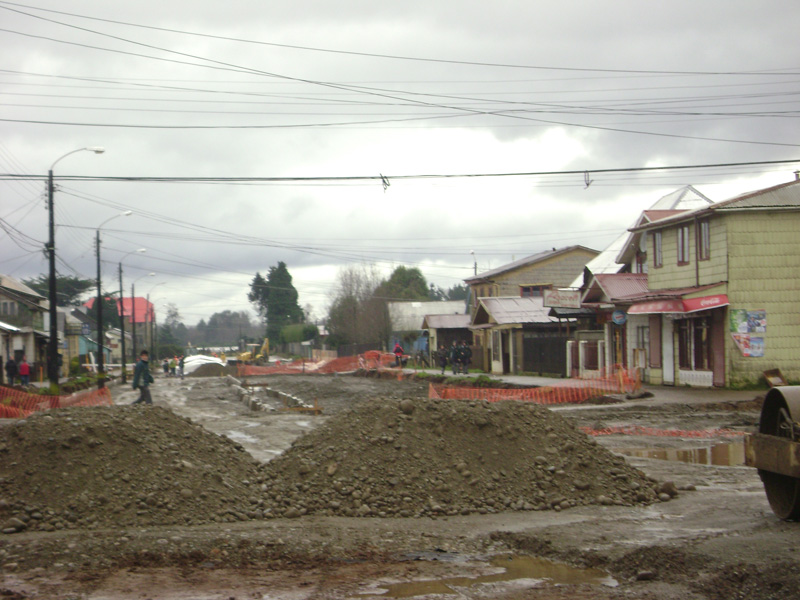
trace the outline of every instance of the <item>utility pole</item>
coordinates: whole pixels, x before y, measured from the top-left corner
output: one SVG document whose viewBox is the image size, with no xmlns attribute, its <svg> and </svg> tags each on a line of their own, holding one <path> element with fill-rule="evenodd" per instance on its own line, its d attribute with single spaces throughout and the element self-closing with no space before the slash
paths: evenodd
<svg viewBox="0 0 800 600">
<path fill-rule="evenodd" d="M 98 336 L 98 389 L 105 387 L 104 351 L 103 309 L 101 287 L 101 270 L 100 247 L 100 227 L 96 231 L 96 247 L 97 269 L 97 314 Z"/>
<path fill-rule="evenodd" d="M 56 284 L 55 249 L 54 204 L 54 192 L 53 171 L 52 166 L 48 173 L 48 227 L 49 237 L 47 246 L 49 273 L 48 282 L 49 314 L 49 337 L 47 351 L 47 370 L 52 393 L 58 389 L 59 381 L 57 309 Z"/>
<path fill-rule="evenodd" d="M 76 152 L 89 151 L 100 154 L 106 151 L 101 147 L 86 147 L 73 150 L 63 155 L 53 162 L 48 172 L 47 194 L 48 198 L 47 206 L 48 210 L 48 242 L 45 247 L 48 257 L 48 267 L 49 271 L 48 280 L 49 320 L 49 337 L 47 349 L 47 371 L 52 393 L 57 393 L 59 382 L 59 372 L 58 333 L 55 250 L 54 199 L 54 190 L 53 169 L 60 160 Z"/>
<path fill-rule="evenodd" d="M 124 317 L 125 317 L 124 310 L 123 284 L 122 277 L 122 263 L 120 260 L 118 274 L 119 282 L 119 309 L 120 319 L 121 341 L 121 369 L 122 367 L 121 379 L 122 383 L 127 383 L 127 377 L 126 352 L 125 334 Z"/>
</svg>

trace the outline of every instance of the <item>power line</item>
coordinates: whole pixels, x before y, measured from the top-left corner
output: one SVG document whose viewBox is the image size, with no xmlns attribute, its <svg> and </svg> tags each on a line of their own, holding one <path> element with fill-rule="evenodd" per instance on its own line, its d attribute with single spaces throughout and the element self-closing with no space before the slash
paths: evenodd
<svg viewBox="0 0 800 600">
<path fill-rule="evenodd" d="M 0 1 L 0 5 L 7 5 L 90 20 L 145 29 L 220 40 L 299 50 L 398 60 L 476 66 L 535 70 L 601 73 L 619 74 L 674 75 L 761 75 L 765 76 L 786 75 L 797 76 L 798 72 L 782 70 L 752 71 L 711 71 L 608 69 L 581 67 L 563 67 L 456 60 L 361 52 L 260 41 L 145 25 L 48 9 L 10 2 Z M 43 18 L 6 7 L 0 6 L 5 9 L 35 18 Z"/>
<path fill-rule="evenodd" d="M 574 170 L 481 173 L 440 174 L 375 175 L 280 177 L 224 177 L 220 176 L 202 177 L 150 176 L 103 176 L 59 175 L 57 179 L 67 181 L 195 183 L 233 183 L 343 182 L 395 180 L 460 179 L 483 178 L 573 176 L 583 175 L 587 173 L 594 175 L 625 173 L 645 173 L 671 171 L 775 165 L 798 163 L 800 159 L 783 159 L 770 161 L 755 161 L 647 167 L 632 167 Z M 47 176 L 6 173 L 0 173 L 0 181 L 45 180 Z"/>
</svg>

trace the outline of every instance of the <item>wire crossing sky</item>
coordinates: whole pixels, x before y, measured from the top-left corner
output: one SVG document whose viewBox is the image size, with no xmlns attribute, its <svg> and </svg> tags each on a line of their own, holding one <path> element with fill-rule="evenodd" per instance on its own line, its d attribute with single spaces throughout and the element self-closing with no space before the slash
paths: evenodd
<svg viewBox="0 0 800 600">
<path fill-rule="evenodd" d="M 226 5 L 198 0 L 189 12 L 178 3 L 145 0 L 130 6 L 96 0 L 0 2 L 0 130 L 0 272 L 19 278 L 35 277 L 47 270 L 42 250 L 46 232 L 44 177 L 55 160 L 78 147 L 104 146 L 105 154 L 76 153 L 55 166 L 58 270 L 93 279 L 93 240 L 97 226 L 120 211 L 134 214 L 103 228 L 103 278 L 110 286 L 122 256 L 126 278 L 156 272 L 151 282 L 160 303 L 176 303 L 189 325 L 225 309 L 253 311 L 245 298 L 251 278 L 283 260 L 288 266 L 303 303 L 323 317 L 339 268 L 349 264 L 374 264 L 385 274 L 398 265 L 418 266 L 430 281 L 447 289 L 472 274 L 473 254 L 481 271 L 548 248 L 576 244 L 602 249 L 660 197 L 688 184 L 715 201 L 794 178 L 799 167 L 800 51 L 795 41 L 800 15 L 793 2 L 740 3 L 676 1 L 663 6 L 626 1 L 605 5 L 581 0 L 561 6 L 500 0 L 491 6 L 470 0 L 455 5 L 439 0 L 384 5 L 358 0 L 336 4 L 315 0 L 280 3 L 239 2 Z"/>
</svg>

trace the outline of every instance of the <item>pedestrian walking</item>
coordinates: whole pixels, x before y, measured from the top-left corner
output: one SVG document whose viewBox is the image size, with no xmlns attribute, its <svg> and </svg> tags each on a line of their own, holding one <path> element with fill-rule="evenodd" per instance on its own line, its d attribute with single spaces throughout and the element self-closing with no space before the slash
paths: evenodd
<svg viewBox="0 0 800 600">
<path fill-rule="evenodd" d="M 18 369 L 17 364 L 10 356 L 8 360 L 5 364 L 5 369 L 9 386 L 14 386 L 14 381 L 18 374 Z"/>
<path fill-rule="evenodd" d="M 448 354 L 447 350 L 443 344 L 441 344 L 437 353 L 437 361 L 441 369 L 441 374 L 444 375 L 448 362 Z"/>
<path fill-rule="evenodd" d="M 402 359 L 404 354 L 404 350 L 398 340 L 395 344 L 393 352 L 395 356 L 395 367 L 402 367 Z"/>
<path fill-rule="evenodd" d="M 459 362 L 459 356 L 457 342 L 453 341 L 451 346 L 449 350 L 448 356 L 452 369 L 453 375 L 457 374 Z"/>
<path fill-rule="evenodd" d="M 181 356 L 179 360 L 178 367 L 179 374 L 182 381 L 184 379 L 185 357 L 186 356 Z"/>
<path fill-rule="evenodd" d="M 169 375 L 173 377 L 177 376 L 176 375 L 177 362 L 175 357 L 173 357 L 169 362 Z"/>
<path fill-rule="evenodd" d="M 471 359 L 472 353 L 471 349 L 467 344 L 465 340 L 462 340 L 459 350 L 460 360 L 460 365 L 462 369 L 464 374 L 468 374 L 469 366 Z"/>
<path fill-rule="evenodd" d="M 167 358 L 164 358 L 162 364 L 163 372 L 165 376 L 169 376 L 169 362 Z"/>
<path fill-rule="evenodd" d="M 138 399 L 131 404 L 137 404 L 144 403 L 152 406 L 152 401 L 149 386 L 154 380 L 149 369 L 149 354 L 147 350 L 143 350 L 140 355 L 140 360 L 136 363 L 132 385 L 134 390 L 139 389 L 141 394 Z"/>
<path fill-rule="evenodd" d="M 27 361 L 25 356 L 23 356 L 22 360 L 18 367 L 18 374 L 20 378 L 21 385 L 25 386 L 29 385 L 30 381 L 30 366 Z"/>
</svg>

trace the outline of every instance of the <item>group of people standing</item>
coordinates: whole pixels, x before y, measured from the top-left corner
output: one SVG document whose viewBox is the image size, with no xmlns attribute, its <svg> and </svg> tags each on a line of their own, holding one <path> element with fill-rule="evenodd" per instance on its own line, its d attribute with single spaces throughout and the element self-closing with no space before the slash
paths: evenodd
<svg viewBox="0 0 800 600">
<path fill-rule="evenodd" d="M 163 371 L 165 376 L 173 376 L 171 377 L 180 376 L 182 380 L 184 375 L 185 356 L 175 357 L 171 359 L 163 358 L 162 365 Z"/>
<path fill-rule="evenodd" d="M 453 341 L 451 346 L 448 350 L 444 345 L 440 345 L 437 355 L 438 364 L 441 368 L 441 372 L 443 375 L 449 363 L 451 365 L 453 374 L 461 373 L 468 374 L 469 364 L 471 363 L 472 351 L 464 339 L 459 342 Z"/>
<path fill-rule="evenodd" d="M 31 369 L 30 365 L 27 361 L 24 355 L 19 363 L 19 365 L 13 358 L 9 358 L 5 364 L 5 368 L 8 385 L 13 386 L 18 377 L 21 385 L 25 386 L 29 385 L 30 381 Z"/>
</svg>

